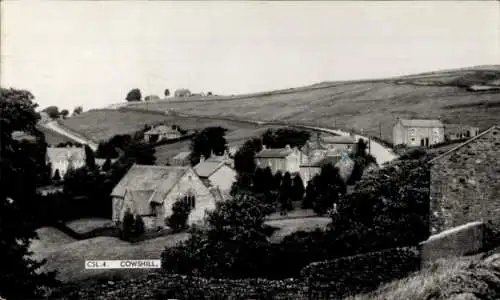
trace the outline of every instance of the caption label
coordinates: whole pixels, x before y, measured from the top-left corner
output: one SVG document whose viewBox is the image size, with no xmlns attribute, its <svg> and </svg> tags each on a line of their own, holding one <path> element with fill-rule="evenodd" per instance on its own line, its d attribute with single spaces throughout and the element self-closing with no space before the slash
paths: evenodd
<svg viewBox="0 0 500 300">
<path fill-rule="evenodd" d="M 85 260 L 85 269 L 154 269 L 161 268 L 161 260 Z"/>
</svg>

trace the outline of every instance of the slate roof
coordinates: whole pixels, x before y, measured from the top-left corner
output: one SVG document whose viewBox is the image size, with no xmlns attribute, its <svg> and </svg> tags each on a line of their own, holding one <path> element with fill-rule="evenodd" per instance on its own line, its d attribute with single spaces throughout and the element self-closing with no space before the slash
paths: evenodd
<svg viewBox="0 0 500 300">
<path fill-rule="evenodd" d="M 207 160 L 197 164 L 194 168 L 194 170 L 200 178 L 207 178 L 209 177 L 220 168 L 225 164 L 221 161 L 213 161 Z"/>
<path fill-rule="evenodd" d="M 440 159 L 445 157 L 459 149 L 468 144 L 476 140 L 492 131 L 499 128 L 499 127 L 495 125 L 493 126 L 474 137 L 473 137 L 444 153 L 430 160 L 429 163 L 432 163 Z"/>
<path fill-rule="evenodd" d="M 422 127 L 426 128 L 433 127 L 444 127 L 444 125 L 440 120 L 434 119 L 399 119 L 400 123 L 405 127 Z"/>
<path fill-rule="evenodd" d="M 300 167 L 308 167 L 321 168 L 321 166 L 331 163 L 331 164 L 335 165 L 343 158 L 340 156 L 326 156 L 328 157 L 320 158 L 322 159 L 309 163 L 300 165 L 302 166 Z"/>
<path fill-rule="evenodd" d="M 170 191 L 190 168 L 191 167 L 167 166 L 162 166 L 140 165 L 135 164 L 130 169 L 115 187 L 110 196 L 117 197 L 123 197 L 130 192 L 134 192 L 134 202 L 145 202 L 148 206 L 151 201 L 152 202 L 162 203 L 163 200 Z M 155 191 L 151 194 L 145 191 Z"/>
<path fill-rule="evenodd" d="M 85 160 L 86 157 L 84 148 L 82 147 L 50 147 L 48 148 L 47 149 L 47 156 L 50 162 L 65 160 L 75 160 L 73 161 Z"/>
<path fill-rule="evenodd" d="M 255 155 L 256 158 L 285 158 L 292 153 L 292 149 L 283 148 L 280 148 L 276 149 L 264 149 Z"/>
</svg>

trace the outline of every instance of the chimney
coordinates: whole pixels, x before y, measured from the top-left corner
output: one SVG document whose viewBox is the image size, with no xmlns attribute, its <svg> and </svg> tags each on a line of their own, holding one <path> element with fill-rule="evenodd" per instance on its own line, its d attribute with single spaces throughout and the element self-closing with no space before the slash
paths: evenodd
<svg viewBox="0 0 500 300">
<path fill-rule="evenodd" d="M 290 144 L 289 146 L 288 143 L 285 147 L 286 150 L 291 150 Z"/>
<path fill-rule="evenodd" d="M 263 144 L 262 147 L 263 150 L 266 150 L 267 148 L 267 146 Z"/>
<path fill-rule="evenodd" d="M 205 161 L 205 159 L 204 155 L 201 155 L 200 158 L 200 163 Z"/>
</svg>

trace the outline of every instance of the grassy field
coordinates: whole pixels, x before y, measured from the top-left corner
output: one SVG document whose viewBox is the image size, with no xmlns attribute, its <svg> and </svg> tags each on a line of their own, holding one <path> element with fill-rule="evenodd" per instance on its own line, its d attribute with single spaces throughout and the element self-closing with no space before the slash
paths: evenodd
<svg viewBox="0 0 500 300">
<path fill-rule="evenodd" d="M 500 121 L 500 93 L 479 93 L 466 91 L 463 86 L 485 82 L 491 78 L 500 78 L 500 66 L 486 66 L 475 68 L 436 72 L 382 80 L 324 83 L 302 88 L 248 95 L 221 97 L 210 97 L 191 99 L 176 99 L 147 103 L 135 103 L 128 106 L 157 111 L 172 110 L 196 115 L 234 117 L 255 120 L 278 120 L 357 130 L 391 141 L 392 129 L 397 117 L 408 118 L 439 118 L 447 123 L 461 123 L 476 126 L 484 129 Z"/>
<path fill-rule="evenodd" d="M 102 228 L 109 227 L 113 225 L 111 220 L 109 219 L 97 218 L 90 218 L 88 219 L 79 219 L 68 222 L 65 225 L 69 228 L 75 232 L 79 234 L 84 234 L 96 229 Z"/>
<path fill-rule="evenodd" d="M 48 263 L 42 267 L 42 271 L 58 270 L 58 278 L 63 281 L 70 281 L 84 279 L 89 277 L 106 275 L 127 276 L 133 276 L 145 271 L 139 270 L 105 270 L 86 270 L 84 264 L 84 260 L 103 260 L 126 259 L 160 259 L 161 252 L 168 246 L 173 246 L 187 238 L 188 234 L 183 233 L 161 237 L 131 244 L 114 237 L 99 237 L 78 241 L 71 238 L 55 228 L 49 228 L 45 227 L 38 230 L 39 240 L 35 240 L 30 247 L 37 259 L 46 258 Z"/>
<path fill-rule="evenodd" d="M 408 299 L 417 300 L 434 299 L 439 300 L 443 299 L 465 300 L 496 299 L 500 299 L 500 254 L 494 254 L 482 260 L 479 256 L 448 259 L 439 261 L 427 268 L 420 271 L 409 277 L 384 285 L 376 291 L 365 295 L 347 298 L 346 300 L 395 300 Z"/>
<path fill-rule="evenodd" d="M 102 276 L 110 278 L 114 276 L 123 277 L 132 277 L 145 272 L 151 272 L 151 270 L 86 270 L 84 266 L 84 260 L 146 259 L 160 259 L 162 251 L 167 247 L 172 247 L 185 240 L 189 237 L 189 233 L 182 233 L 159 237 L 131 244 L 114 237 L 99 237 L 83 240 L 75 240 L 57 229 L 50 227 L 44 227 L 37 230 L 39 239 L 32 242 L 30 249 L 33 253 L 33 257 L 40 259 L 47 259 L 47 263 L 42 267 L 42 271 L 57 270 L 59 279 L 65 282 Z M 307 231 L 319 227 L 324 227 L 330 222 L 329 218 L 316 217 L 299 219 L 267 221 L 268 225 L 279 228 L 270 239 L 274 242 L 279 242 L 287 235 L 299 230 Z M 99 225 L 102 226 L 103 220 L 78 220 L 71 223 L 71 228 L 82 231 L 89 230 Z"/>
<path fill-rule="evenodd" d="M 37 128 L 44 134 L 46 143 L 49 145 L 57 145 L 61 143 L 72 142 L 76 142 L 71 139 L 52 130 L 42 126 L 38 126 Z"/>
</svg>

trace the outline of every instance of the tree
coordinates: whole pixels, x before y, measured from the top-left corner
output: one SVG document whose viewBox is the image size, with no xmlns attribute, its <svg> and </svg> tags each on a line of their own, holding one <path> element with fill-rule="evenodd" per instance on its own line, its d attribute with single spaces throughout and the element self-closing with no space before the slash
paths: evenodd
<svg viewBox="0 0 500 300">
<path fill-rule="evenodd" d="M 43 112 L 46 112 L 50 118 L 55 119 L 59 118 L 60 114 L 59 110 L 57 106 L 49 106 L 44 109 Z"/>
<path fill-rule="evenodd" d="M 216 209 L 207 213 L 207 223 L 206 228 L 194 228 L 191 233 L 191 237 L 179 246 L 172 248 L 166 248 L 162 255 L 162 262 L 163 268 L 170 272 L 192 274 L 196 269 L 203 275 L 213 277 L 255 277 L 263 274 L 263 270 L 266 265 L 267 248 L 270 244 L 268 238 L 271 233 L 264 223 L 266 217 L 272 210 L 269 206 L 264 204 L 251 193 L 242 192 L 237 194 L 232 199 L 216 203 Z"/>
<path fill-rule="evenodd" d="M 123 220 L 121 231 L 121 235 L 122 239 L 126 240 L 130 240 L 134 235 L 134 225 L 135 221 L 134 216 L 131 212 L 127 210 L 125 213 Z"/>
<path fill-rule="evenodd" d="M 287 211 L 292 210 L 292 181 L 291 176 L 289 172 L 286 172 L 282 179 L 281 184 L 279 191 L 279 202 L 281 207 L 281 211 L 284 213 Z"/>
<path fill-rule="evenodd" d="M 102 167 L 102 170 L 106 172 L 108 172 L 111 168 L 111 162 L 110 158 L 106 158 L 105 162 Z"/>
<path fill-rule="evenodd" d="M 167 89 L 165 89 L 164 93 L 165 97 L 169 97 L 170 95 L 170 91 L 167 87 Z"/>
<path fill-rule="evenodd" d="M 37 176 L 39 160 L 31 151 L 25 152 L 29 144 L 12 139 L 12 131 L 23 131 L 31 134 L 36 132 L 36 125 L 41 116 L 34 111 L 38 104 L 32 103 L 34 98 L 30 91 L 0 88 L 0 175 L 0 251 L 3 262 L 0 272 L 0 295 L 8 299 L 31 299 L 43 296 L 43 287 L 52 286 L 56 283 L 53 273 L 45 273 L 37 271 L 45 262 L 32 259 L 29 247 L 31 240 L 37 237 L 34 226 L 34 213 L 32 208 L 36 198 Z"/>
<path fill-rule="evenodd" d="M 78 106 L 74 108 L 72 115 L 75 116 L 81 114 L 83 112 L 83 108 L 82 106 Z"/>
<path fill-rule="evenodd" d="M 354 166 L 351 174 L 347 181 L 347 184 L 352 185 L 359 181 L 362 177 L 364 172 L 368 166 L 372 164 L 376 164 L 376 160 L 371 154 L 367 153 L 367 143 L 363 139 L 359 139 L 355 147 L 355 150 L 351 157 L 354 161 Z"/>
<path fill-rule="evenodd" d="M 356 185 L 354 189 L 340 200 L 337 207 L 338 213 L 332 216 L 332 226 L 335 235 L 341 236 L 338 247 L 347 247 L 345 251 L 351 254 L 361 251 L 377 251 L 381 249 L 411 245 L 415 245 L 429 237 L 429 194 L 430 176 L 427 156 L 398 160 L 388 166 L 375 171 L 371 176 L 361 179 Z"/>
<path fill-rule="evenodd" d="M 268 129 L 262 136 L 262 143 L 270 148 L 283 148 L 288 145 L 291 147 L 302 147 L 308 141 L 310 137 L 310 132 L 293 128 L 285 127 L 276 129 Z"/>
<path fill-rule="evenodd" d="M 239 173 L 253 173 L 256 167 L 254 158 L 256 153 L 262 150 L 262 145 L 261 140 L 257 138 L 253 138 L 245 142 L 238 150 L 235 154 L 234 160 L 234 164 L 235 170 Z"/>
<path fill-rule="evenodd" d="M 136 88 L 135 88 L 131 90 L 127 93 L 126 99 L 128 102 L 132 102 L 141 101 L 142 99 L 142 95 L 140 89 Z"/>
<path fill-rule="evenodd" d="M 155 153 L 155 149 L 152 145 L 145 143 L 141 141 L 134 141 L 127 145 L 124 150 L 125 154 L 124 155 L 125 159 L 131 163 L 146 165 L 154 165 L 156 160 Z"/>
<path fill-rule="evenodd" d="M 309 180 L 306 187 L 305 196 L 301 206 L 304 209 L 312 209 L 318 197 L 318 191 L 317 193 L 314 183 L 313 185 L 313 180 Z"/>
<path fill-rule="evenodd" d="M 56 182 L 60 182 L 62 178 L 61 178 L 60 174 L 59 169 L 56 169 L 53 177 L 53 181 Z"/>
<path fill-rule="evenodd" d="M 292 193 L 291 197 L 293 201 L 299 201 L 303 200 L 304 195 L 305 191 L 304 184 L 300 176 L 300 175 L 297 174 L 293 179 L 292 189 Z"/>
<path fill-rule="evenodd" d="M 205 128 L 200 132 L 195 135 L 191 143 L 191 165 L 197 164 L 202 155 L 205 158 L 209 158 L 212 153 L 216 155 L 222 155 L 227 148 L 227 142 L 225 136 L 227 129 L 219 126 L 214 127 L 209 127 Z"/>
<path fill-rule="evenodd" d="M 179 232 L 187 228 L 187 223 L 189 215 L 191 211 L 191 207 L 185 197 L 177 199 L 172 206 L 172 215 L 167 218 L 167 225 L 175 232 Z"/>
<path fill-rule="evenodd" d="M 98 145 L 95 155 L 96 158 L 116 158 L 120 155 L 119 154 L 115 147 L 109 142 L 100 142 Z"/>
<path fill-rule="evenodd" d="M 346 193 L 346 188 L 345 184 L 340 175 L 337 168 L 330 164 L 328 164 L 321 167 L 320 173 L 313 178 L 312 183 L 317 192 L 317 196 L 316 200 L 313 204 L 313 209 L 317 214 L 322 215 L 326 213 L 334 204 L 338 203 L 339 199 Z"/>
<path fill-rule="evenodd" d="M 94 170 L 96 169 L 96 165 L 95 156 L 93 150 L 87 145 L 84 146 L 85 155 L 85 159 L 87 168 Z"/>
<path fill-rule="evenodd" d="M 210 90 L 208 93 L 207 91 L 207 96 L 212 96 L 213 94 Z"/>
<path fill-rule="evenodd" d="M 68 117 L 69 113 L 70 112 L 66 109 L 62 109 L 64 110 L 61 110 L 60 114 L 64 119 Z"/>
<path fill-rule="evenodd" d="M 141 216 L 140 215 L 136 215 L 134 221 L 134 236 L 137 237 L 145 233 L 145 225 L 143 220 Z"/>
</svg>

